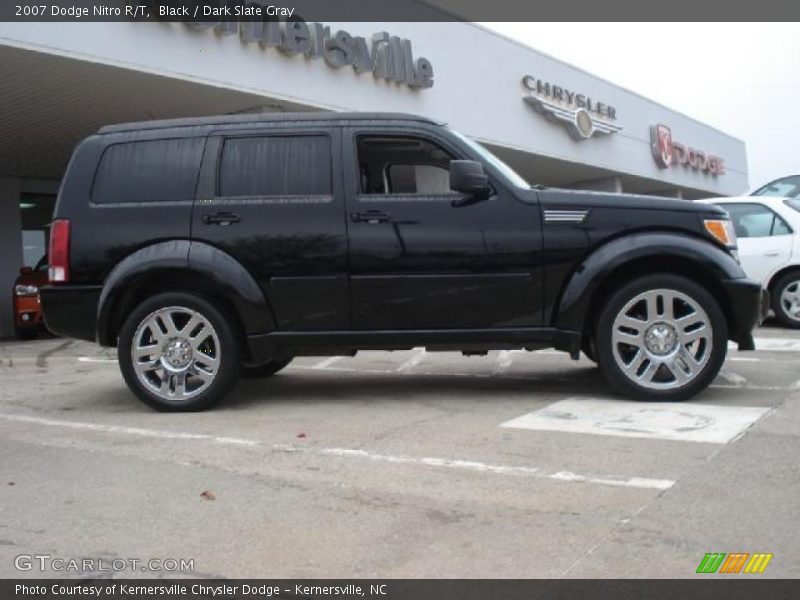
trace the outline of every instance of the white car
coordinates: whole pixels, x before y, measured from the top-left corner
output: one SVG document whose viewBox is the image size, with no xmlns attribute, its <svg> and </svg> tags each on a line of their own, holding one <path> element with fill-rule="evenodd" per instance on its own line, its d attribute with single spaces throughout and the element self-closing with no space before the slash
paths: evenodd
<svg viewBox="0 0 800 600">
<path fill-rule="evenodd" d="M 747 276 L 760 282 L 770 292 L 772 308 L 777 318 L 787 327 L 800 328 L 800 198 L 784 197 L 775 197 L 768 195 L 771 183 L 749 196 L 708 199 L 700 202 L 716 204 L 729 212 L 738 240 L 738 251 L 741 265 Z"/>
</svg>

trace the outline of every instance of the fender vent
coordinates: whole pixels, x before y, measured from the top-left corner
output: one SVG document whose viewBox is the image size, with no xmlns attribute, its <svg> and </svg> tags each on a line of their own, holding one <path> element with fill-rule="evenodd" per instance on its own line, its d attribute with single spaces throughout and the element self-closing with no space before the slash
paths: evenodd
<svg viewBox="0 0 800 600">
<path fill-rule="evenodd" d="M 544 210 L 544 223 L 551 223 L 564 222 L 569 223 L 582 223 L 588 215 L 588 210 Z"/>
</svg>

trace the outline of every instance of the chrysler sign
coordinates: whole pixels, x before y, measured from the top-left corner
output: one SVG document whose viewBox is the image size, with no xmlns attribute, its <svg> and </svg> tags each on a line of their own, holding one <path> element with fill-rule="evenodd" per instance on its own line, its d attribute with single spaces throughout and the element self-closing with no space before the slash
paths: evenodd
<svg viewBox="0 0 800 600">
<path fill-rule="evenodd" d="M 690 147 L 678 142 L 673 141 L 670 128 L 662 124 L 650 127 L 651 147 L 653 156 L 659 167 L 664 169 L 677 165 L 697 171 L 709 173 L 714 176 L 725 175 L 725 166 L 724 161 L 721 157 L 710 155 L 700 150 Z"/>
<path fill-rule="evenodd" d="M 522 99 L 551 121 L 563 125 L 574 139 L 579 140 L 587 139 L 595 135 L 616 133 L 623 128 L 615 123 L 616 118 L 616 109 L 607 103 L 597 102 L 587 95 L 572 91 L 564 87 L 546 82 L 527 74 L 522 80 L 522 84 L 528 94 Z"/>
</svg>

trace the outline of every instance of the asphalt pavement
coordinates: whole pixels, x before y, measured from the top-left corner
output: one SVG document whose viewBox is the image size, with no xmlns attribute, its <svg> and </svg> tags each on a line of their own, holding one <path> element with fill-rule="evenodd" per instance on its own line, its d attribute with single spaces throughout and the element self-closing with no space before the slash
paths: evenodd
<svg viewBox="0 0 800 600">
<path fill-rule="evenodd" d="M 494 352 L 485 357 L 464 357 L 456 353 L 364 352 L 353 358 L 299 358 L 273 379 L 243 380 L 226 403 L 208 413 L 158 414 L 140 403 L 125 387 L 112 350 L 81 342 L 52 338 L 28 342 L 0 342 L 0 577 L 83 576 L 326 578 L 333 577 L 649 578 L 720 577 L 798 577 L 800 566 L 800 332 L 766 326 L 757 331 L 757 352 L 731 351 L 721 374 L 710 388 L 687 403 L 638 403 L 614 396 L 593 363 L 554 351 Z M 768 553 L 773 555 L 762 574 L 695 575 L 706 552 Z M 53 559 L 92 559 L 89 568 L 77 573 Z M 152 558 L 168 564 L 141 566 Z"/>
</svg>

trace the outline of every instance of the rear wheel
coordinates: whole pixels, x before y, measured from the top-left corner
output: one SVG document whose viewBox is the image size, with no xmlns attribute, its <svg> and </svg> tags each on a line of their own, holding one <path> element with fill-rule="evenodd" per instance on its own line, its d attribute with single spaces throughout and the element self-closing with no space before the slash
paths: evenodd
<svg viewBox="0 0 800 600">
<path fill-rule="evenodd" d="M 204 298 L 190 294 L 177 292 L 160 294 L 144 302 L 134 309 L 124 324 L 120 333 L 118 347 L 119 364 L 127 385 L 144 403 L 158 410 L 173 412 L 202 410 L 221 400 L 236 384 L 240 371 L 240 344 L 235 330 L 226 315 L 213 304 Z"/>
<path fill-rule="evenodd" d="M 675 275 L 662 274 L 644 277 L 625 285 L 610 298 L 600 316 L 596 333 L 598 363 L 609 382 L 623 394 L 645 400 L 685 400 L 707 387 L 719 372 L 727 352 L 727 324 L 723 313 L 714 297 L 704 288 L 691 280 Z"/>
<path fill-rule="evenodd" d="M 795 271 L 782 276 L 775 285 L 771 297 L 772 308 L 777 319 L 785 326 L 791 328 L 800 328 L 800 271 Z"/>
<path fill-rule="evenodd" d="M 282 370 L 284 368 L 292 361 L 292 357 L 287 359 L 273 360 L 261 364 L 251 365 L 245 365 L 242 371 L 242 375 L 247 378 L 263 378 L 271 376 Z"/>
</svg>

